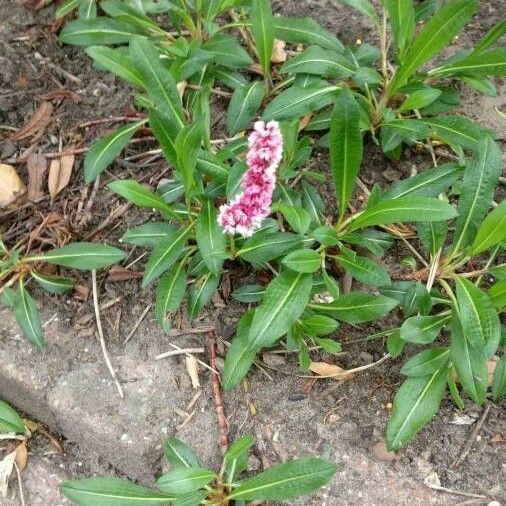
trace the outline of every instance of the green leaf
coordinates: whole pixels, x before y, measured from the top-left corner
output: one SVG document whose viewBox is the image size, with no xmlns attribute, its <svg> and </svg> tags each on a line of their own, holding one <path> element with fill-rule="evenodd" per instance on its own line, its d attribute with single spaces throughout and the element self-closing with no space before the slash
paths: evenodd
<svg viewBox="0 0 506 506">
<path fill-rule="evenodd" d="M 137 28 L 142 32 L 149 33 L 155 35 L 165 35 L 164 29 L 162 29 L 147 16 L 135 7 L 121 0 L 102 0 L 100 4 L 101 9 L 107 14 L 112 17 L 126 22 L 130 25 Z"/>
<path fill-rule="evenodd" d="M 108 71 L 129 82 L 139 87 L 143 87 L 142 79 L 139 73 L 136 69 L 131 60 L 123 51 L 104 46 L 93 46 L 86 48 L 85 52 L 93 59 L 98 68 Z"/>
<path fill-rule="evenodd" d="M 318 46 L 310 46 L 309 48 L 285 62 L 279 72 L 286 73 L 296 73 L 319 75 L 317 76 L 339 78 L 351 76 L 356 72 L 356 66 L 341 54 L 337 52 L 324 49 Z"/>
<path fill-rule="evenodd" d="M 506 201 L 503 201 L 501 204 L 488 214 L 484 220 L 480 224 L 473 243 L 470 250 L 470 255 L 476 255 L 498 244 L 506 241 Z"/>
<path fill-rule="evenodd" d="M 143 289 L 171 267 L 174 263 L 183 253 L 185 244 L 192 230 L 193 226 L 191 223 L 187 228 L 182 228 L 167 235 L 166 239 L 162 241 L 153 250 L 146 264 L 142 285 Z"/>
<path fill-rule="evenodd" d="M 149 222 L 130 229 L 124 234 L 120 240 L 120 242 L 125 242 L 144 247 L 153 247 L 157 245 L 169 235 L 169 234 L 174 232 L 174 228 L 166 222 Z"/>
<path fill-rule="evenodd" d="M 339 88 L 337 86 L 323 85 L 320 84 L 316 85 L 311 85 L 305 88 L 293 86 L 282 92 L 269 103 L 265 109 L 263 119 L 267 121 L 275 119 L 279 121 L 299 118 L 309 111 L 315 111 L 328 105 L 332 102 L 333 97 Z"/>
<path fill-rule="evenodd" d="M 24 423 L 22 419 L 14 409 L 4 401 L 0 400 L 0 434 L 10 433 L 23 434 L 27 431 Z"/>
<path fill-rule="evenodd" d="M 394 75 L 388 90 L 390 96 L 418 69 L 441 51 L 455 35 L 457 35 L 476 10 L 476 0 L 452 0 L 439 9 L 436 13 L 423 27 L 411 45 L 404 58 L 404 62 Z"/>
<path fill-rule="evenodd" d="M 309 335 L 313 337 L 320 335 L 325 335 L 330 334 L 336 330 L 339 326 L 338 322 L 332 318 L 322 315 L 312 315 L 302 320 L 303 331 Z"/>
<path fill-rule="evenodd" d="M 504 280 L 496 283 L 489 289 L 488 293 L 493 303 L 496 308 L 502 309 L 506 308 L 506 280 Z"/>
<path fill-rule="evenodd" d="M 333 227 L 325 225 L 317 228 L 311 232 L 311 236 L 319 243 L 324 246 L 330 246 L 338 244 L 338 237 L 336 229 Z"/>
<path fill-rule="evenodd" d="M 312 273 L 317 271 L 321 266 L 322 262 L 322 258 L 320 254 L 314 250 L 310 249 L 301 249 L 292 252 L 282 259 L 282 263 L 294 271 L 305 273 Z"/>
<path fill-rule="evenodd" d="M 222 66 L 234 69 L 247 67 L 253 63 L 252 59 L 242 46 L 238 43 L 236 39 L 229 35 L 219 34 L 212 37 L 209 41 L 202 45 L 202 49 L 206 50 L 212 54 L 215 62 Z"/>
<path fill-rule="evenodd" d="M 188 293 L 188 314 L 190 321 L 194 320 L 202 311 L 204 307 L 209 301 L 219 285 L 220 277 L 208 272 L 193 283 Z"/>
<path fill-rule="evenodd" d="M 95 477 L 63 482 L 60 486 L 60 492 L 78 506 L 134 506 L 155 505 L 164 506 L 175 498 L 174 497 L 158 491 L 145 488 L 122 479 L 105 477 Z"/>
<path fill-rule="evenodd" d="M 175 140 L 179 131 L 179 127 L 167 116 L 160 112 L 154 109 L 149 109 L 149 124 L 152 131 L 159 143 L 165 158 L 172 166 L 176 167 L 178 163 L 177 156 L 177 150 L 175 144 Z"/>
<path fill-rule="evenodd" d="M 358 172 L 362 161 L 363 151 L 363 141 L 359 126 L 360 113 L 358 105 L 348 88 L 344 88 L 339 92 L 335 102 L 331 118 L 330 133 L 330 163 L 339 204 L 339 221 L 343 218 L 352 194 Z"/>
<path fill-rule="evenodd" d="M 171 121 L 175 128 L 179 129 L 184 126 L 184 114 L 179 93 L 174 78 L 168 69 L 164 66 L 160 60 L 160 55 L 157 49 L 151 42 L 144 38 L 135 37 L 130 41 L 129 50 L 130 57 L 140 75 L 143 82 L 144 86 L 153 102 L 156 110 L 164 114 Z"/>
<path fill-rule="evenodd" d="M 506 48 L 500 47 L 477 53 L 470 55 L 453 63 L 443 65 L 431 70 L 428 74 L 432 76 L 445 77 L 460 75 L 483 76 L 502 76 L 506 75 Z"/>
<path fill-rule="evenodd" d="M 223 67 L 216 67 L 213 72 L 216 79 L 223 83 L 228 87 L 234 90 L 248 84 L 248 80 L 240 73 Z"/>
<path fill-rule="evenodd" d="M 73 10 L 78 7 L 82 0 L 65 0 L 64 2 L 60 4 L 56 10 L 55 15 L 56 18 L 58 19 L 63 17 L 70 13 Z"/>
<path fill-rule="evenodd" d="M 451 359 L 457 371 L 459 380 L 464 390 L 475 403 L 480 405 L 484 403 L 486 399 L 487 381 L 487 371 L 486 354 L 482 351 L 473 350 L 463 333 L 461 324 L 455 315 L 451 327 Z"/>
<path fill-rule="evenodd" d="M 47 262 L 57 265 L 82 270 L 88 270 L 105 268 L 117 263 L 125 257 L 125 253 L 117 248 L 103 244 L 83 242 L 71 243 L 37 257 L 28 257 L 33 261 L 38 260 Z"/>
<path fill-rule="evenodd" d="M 440 89 L 426 87 L 409 94 L 408 96 L 401 105 L 398 109 L 398 112 L 404 112 L 417 109 L 420 109 L 427 106 L 435 101 L 442 93 Z M 406 0 L 394 0 L 395 2 L 406 1 Z M 411 0 L 407 0 L 407 4 L 408 3 L 411 4 Z"/>
<path fill-rule="evenodd" d="M 203 252 L 203 259 L 208 268 L 213 274 L 218 275 L 221 271 L 226 254 L 226 238 L 217 220 L 217 213 L 212 200 L 206 200 L 203 204 L 195 226 L 197 244 L 201 252 Z"/>
<path fill-rule="evenodd" d="M 131 202 L 138 207 L 145 208 L 156 209 L 159 211 L 177 219 L 180 219 L 175 213 L 172 207 L 165 202 L 162 198 L 151 191 L 146 187 L 138 183 L 134 180 L 116 180 L 108 184 L 109 189 Z"/>
<path fill-rule="evenodd" d="M 456 210 L 450 205 L 437 199 L 421 197 L 404 197 L 386 201 L 381 201 L 375 205 L 369 207 L 350 222 L 349 226 L 349 230 L 354 230 L 371 226 L 397 222 L 438 221 L 444 221 L 455 217 L 457 214 Z"/>
<path fill-rule="evenodd" d="M 305 234 L 308 230 L 311 224 L 311 217 L 309 213 L 304 209 L 300 207 L 293 206 L 289 206 L 285 204 L 277 204 L 272 208 L 275 210 L 279 210 L 290 226 L 293 230 L 299 234 Z"/>
<path fill-rule="evenodd" d="M 274 466 L 251 478 L 241 481 L 228 497 L 238 500 L 286 500 L 295 498 L 301 495 L 309 495 L 329 481 L 339 468 L 335 464 L 315 458 L 305 458 L 290 461 Z"/>
<path fill-rule="evenodd" d="M 210 483 L 216 476 L 214 472 L 204 468 L 193 468 L 195 467 L 185 468 L 181 467 L 161 476 L 157 481 L 158 487 L 164 492 L 175 495 L 181 495 L 188 494 L 204 487 Z"/>
<path fill-rule="evenodd" d="M 450 319 L 450 315 L 440 315 L 422 316 L 418 315 L 406 319 L 403 323 L 400 330 L 400 337 L 405 341 L 420 344 L 428 344 L 435 340 L 444 326 Z"/>
<path fill-rule="evenodd" d="M 430 169 L 424 170 L 412 177 L 393 182 L 380 199 L 384 200 L 395 199 L 410 196 L 435 197 L 444 192 L 463 175 L 464 168 L 454 163 L 441 165 L 434 169 Z"/>
<path fill-rule="evenodd" d="M 135 36 L 137 31 L 129 24 L 123 21 L 113 19 L 106 17 L 98 17 L 87 19 L 79 19 L 70 22 L 61 30 L 59 39 L 62 43 L 83 46 L 92 46 L 101 45 L 120 44 L 129 42 Z"/>
<path fill-rule="evenodd" d="M 198 468 L 202 466 L 198 457 L 191 448 L 178 438 L 172 437 L 165 441 L 163 447 L 165 456 L 168 462 L 174 469 L 183 468 Z"/>
<path fill-rule="evenodd" d="M 238 288 L 231 294 L 234 299 L 240 302 L 247 303 L 257 302 L 261 300 L 265 293 L 265 287 L 261 285 L 255 284 L 247 284 L 249 285 L 244 285 Z"/>
<path fill-rule="evenodd" d="M 369 0 L 339 0 L 343 3 L 357 10 L 374 21 L 377 26 L 379 24 L 379 20 L 373 6 Z"/>
<path fill-rule="evenodd" d="M 417 233 L 420 240 L 431 255 L 436 255 L 438 250 L 442 247 L 446 239 L 448 228 L 448 224 L 445 222 L 417 222 Z"/>
<path fill-rule="evenodd" d="M 274 19 L 269 0 L 252 0 L 251 11 L 251 28 L 258 53 L 264 76 L 269 77 L 270 62 L 273 49 L 274 39 Z"/>
<path fill-rule="evenodd" d="M 478 148 L 478 143 L 483 136 L 488 133 L 493 135 L 492 131 L 477 124 L 463 116 L 453 115 L 448 116 L 426 117 L 422 119 L 432 130 L 435 137 L 452 146 L 461 146 L 464 148 L 474 150 Z"/>
<path fill-rule="evenodd" d="M 277 39 L 290 43 L 297 44 L 301 43 L 306 44 L 316 44 L 324 48 L 341 52 L 345 49 L 342 43 L 333 35 L 323 28 L 313 19 L 308 17 L 302 18 L 296 18 L 279 16 L 274 18 L 274 34 Z"/>
<path fill-rule="evenodd" d="M 446 367 L 442 367 L 429 375 L 420 377 L 410 377 L 404 382 L 395 395 L 392 414 L 387 427 L 387 448 L 394 451 L 398 450 L 412 439 L 432 418 L 437 412 L 446 388 L 447 382 Z"/>
<path fill-rule="evenodd" d="M 263 83 L 259 81 L 251 82 L 253 83 L 236 88 L 231 98 L 227 113 L 227 128 L 231 136 L 249 128 L 251 122 L 255 116 L 260 106 L 265 95 L 265 87 Z"/>
<path fill-rule="evenodd" d="M 408 317 L 418 313 L 426 316 L 430 311 L 432 303 L 431 297 L 426 288 L 422 283 L 416 283 L 409 284 L 406 290 L 405 295 L 402 301 L 402 309 L 405 316 Z"/>
<path fill-rule="evenodd" d="M 207 490 L 200 491 L 194 492 L 177 497 L 172 504 L 172 506 L 198 506 L 203 504 L 208 494 Z"/>
<path fill-rule="evenodd" d="M 84 161 L 84 171 L 86 184 L 92 182 L 116 159 L 126 146 L 135 133 L 147 120 L 140 121 L 131 123 L 124 126 L 95 142 L 86 154 Z"/>
<path fill-rule="evenodd" d="M 447 368 L 447 376 L 448 388 L 450 392 L 453 401 L 456 407 L 461 410 L 464 410 L 465 406 L 464 401 L 463 401 L 456 384 L 455 376 L 458 376 L 454 367 Z"/>
<path fill-rule="evenodd" d="M 462 185 L 466 190 L 462 192 L 458 207 L 458 217 L 456 223 L 452 250 L 456 252 L 473 243 L 479 228 L 490 206 L 493 195 L 502 170 L 501 152 L 498 145 L 487 135 L 479 143 L 475 155 L 467 165 L 464 174 Z"/>
<path fill-rule="evenodd" d="M 373 229 L 365 229 L 358 232 L 352 232 L 341 237 L 342 242 L 355 245 L 359 247 L 367 250 L 376 256 L 383 256 L 388 248 L 392 245 L 393 239 L 389 234 Z"/>
<path fill-rule="evenodd" d="M 496 364 L 493 379 L 492 387 L 492 391 L 493 399 L 497 400 L 506 394 L 506 353 L 501 358 Z M 1 413 L 0 415 L 0 424 L 1 422 Z"/>
<path fill-rule="evenodd" d="M 347 248 L 342 247 L 339 255 L 333 257 L 337 263 L 343 267 L 347 273 L 360 282 L 366 284 L 374 286 L 387 286 L 392 282 L 389 275 L 385 268 L 368 258 L 359 256 L 353 251 Z"/>
<path fill-rule="evenodd" d="M 398 305 L 398 301 L 389 297 L 381 295 L 375 295 L 364 292 L 357 291 L 342 295 L 336 300 L 330 303 L 312 303 L 307 306 L 319 313 L 326 314 L 348 323 L 361 323 L 380 319 Z"/>
<path fill-rule="evenodd" d="M 46 275 L 32 271 L 31 275 L 34 280 L 45 290 L 50 293 L 57 294 L 62 294 L 72 290 L 74 284 L 74 280 L 64 277 L 50 275 Z"/>
<path fill-rule="evenodd" d="M 78 15 L 79 19 L 88 19 L 97 17 L 97 8 L 95 0 L 83 0 L 79 6 Z"/>
<path fill-rule="evenodd" d="M 279 257 L 301 246 L 302 242 L 300 236 L 289 233 L 273 233 L 268 230 L 264 232 L 258 232 L 244 242 L 243 246 L 237 253 L 242 259 L 255 264 L 261 264 Z"/>
<path fill-rule="evenodd" d="M 229 175 L 229 170 L 228 166 L 219 159 L 216 154 L 209 152 L 205 151 L 201 151 L 197 157 L 197 170 L 205 174 L 210 176 L 218 182 L 226 182 Z"/>
<path fill-rule="evenodd" d="M 242 379 L 253 362 L 256 352 L 262 348 L 273 345 L 277 339 L 286 334 L 293 323 L 302 314 L 310 297 L 312 286 L 312 275 L 286 270 L 271 281 L 267 288 L 261 304 L 255 311 L 251 321 L 249 332 L 238 339 L 234 339 L 226 360 L 223 376 L 224 388 L 230 389 L 237 385 Z"/>
<path fill-rule="evenodd" d="M 403 374 L 410 377 L 421 377 L 433 374 L 447 365 L 450 357 L 450 350 L 446 347 L 438 347 L 425 350 L 411 357 L 402 367 L 400 371 Z"/>
<path fill-rule="evenodd" d="M 486 353 L 487 356 L 492 356 L 495 352 L 500 340 L 501 330 L 501 325 L 492 301 L 489 296 L 470 281 L 460 276 L 455 277 L 457 304 L 457 309 L 462 328 L 462 332 L 467 342 L 480 354 Z"/>
<path fill-rule="evenodd" d="M 176 166 L 185 186 L 185 190 L 188 194 L 191 189 L 195 187 L 197 183 L 196 174 L 197 161 L 200 148 L 204 134 L 204 127 L 203 118 L 201 117 L 196 122 L 181 129 L 176 137 L 175 142 L 176 158 L 177 156 Z"/>
<path fill-rule="evenodd" d="M 428 137 L 430 133 L 430 129 L 423 121 L 415 119 L 395 119 L 382 125 L 381 130 L 381 145 L 384 152 L 388 152 L 393 150 L 404 140 L 408 141 L 419 140 Z"/>
<path fill-rule="evenodd" d="M 184 297 L 186 289 L 186 278 L 184 269 L 185 263 L 182 262 L 168 270 L 160 279 L 156 292 L 155 315 L 157 320 L 164 331 L 169 332 L 171 327 L 171 323 L 167 318 L 168 314 L 176 311 L 179 307 Z"/>
<path fill-rule="evenodd" d="M 400 337 L 400 333 L 398 330 L 392 332 L 387 338 L 387 350 L 391 357 L 394 359 L 400 356 L 404 349 L 406 342 Z"/>
<path fill-rule="evenodd" d="M 478 53 L 487 49 L 498 40 L 506 33 L 506 19 L 502 19 L 499 23 L 493 26 L 486 34 L 482 39 L 475 47 L 472 54 Z"/>
<path fill-rule="evenodd" d="M 387 10 L 394 38 L 398 51 L 400 61 L 403 62 L 405 52 L 409 47 L 413 36 L 415 25 L 415 12 L 412 0 L 384 0 L 384 5 Z"/>
<path fill-rule="evenodd" d="M 228 483 L 234 483 L 236 477 L 246 470 L 248 465 L 248 452 L 255 441 L 254 437 L 247 435 L 245 435 L 233 442 L 223 457 L 223 467 Z"/>
<path fill-rule="evenodd" d="M 184 194 L 184 184 L 178 180 L 172 180 L 174 181 L 169 181 L 163 184 L 157 188 L 157 192 L 166 203 L 172 203 L 178 201 Z"/>
</svg>

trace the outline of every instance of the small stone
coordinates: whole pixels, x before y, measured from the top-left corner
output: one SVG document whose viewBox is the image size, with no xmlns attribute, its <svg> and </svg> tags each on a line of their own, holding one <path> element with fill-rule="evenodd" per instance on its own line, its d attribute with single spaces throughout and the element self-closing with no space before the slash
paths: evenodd
<svg viewBox="0 0 506 506">
<path fill-rule="evenodd" d="M 379 441 L 373 445 L 372 450 L 373 455 L 379 460 L 384 461 L 394 461 L 396 458 L 396 453 L 392 451 L 387 451 L 386 445 L 384 441 Z"/>
</svg>

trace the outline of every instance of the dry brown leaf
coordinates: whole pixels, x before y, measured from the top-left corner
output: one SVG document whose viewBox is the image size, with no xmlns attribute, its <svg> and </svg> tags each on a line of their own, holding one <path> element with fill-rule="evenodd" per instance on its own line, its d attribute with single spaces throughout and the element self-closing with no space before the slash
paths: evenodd
<svg viewBox="0 0 506 506">
<path fill-rule="evenodd" d="M 51 161 L 49 170 L 48 185 L 49 192 L 52 200 L 68 185 L 71 176 L 75 158 L 73 154 L 65 155 Z"/>
<path fill-rule="evenodd" d="M 26 444 L 26 440 L 23 440 L 16 448 L 16 456 L 15 461 L 18 467 L 20 472 L 22 472 L 26 467 L 28 459 L 28 453 Z"/>
<path fill-rule="evenodd" d="M 7 495 L 8 485 L 8 481 L 11 474 L 13 470 L 16 457 L 16 449 L 5 456 L 0 462 L 0 496 L 5 498 Z"/>
<path fill-rule="evenodd" d="M 143 272 L 132 271 L 126 268 L 117 265 L 110 268 L 107 280 L 109 281 L 118 282 L 136 279 L 143 277 Z"/>
<path fill-rule="evenodd" d="M 23 194 L 26 190 L 25 186 L 21 179 L 20 179 L 13 166 L 5 164 L 0 164 L 0 207 L 5 207 L 13 203 L 17 199 L 19 195 Z"/>
<path fill-rule="evenodd" d="M 192 355 L 185 357 L 185 363 L 187 372 L 190 377 L 192 385 L 194 389 L 200 388 L 199 372 L 199 367 L 197 359 Z"/>
<path fill-rule="evenodd" d="M 182 81 L 177 83 L 177 89 L 179 93 L 181 99 L 183 99 L 183 96 L 185 92 L 187 86 L 187 82 L 186 81 Z"/>
<path fill-rule="evenodd" d="M 311 371 L 320 376 L 330 377 L 339 381 L 351 379 L 355 375 L 353 373 L 349 373 L 344 369 L 334 364 L 330 364 L 325 362 L 311 362 L 309 367 Z"/>
<path fill-rule="evenodd" d="M 286 45 L 285 41 L 280 40 L 278 39 L 274 39 L 273 52 L 272 50 L 271 61 L 273 63 L 281 63 L 285 62 L 287 58 L 287 54 L 285 50 Z"/>
<path fill-rule="evenodd" d="M 75 299 L 80 300 L 86 301 L 88 299 L 90 291 L 88 287 L 81 284 L 75 284 L 74 287 L 74 293 L 73 295 Z"/>
<path fill-rule="evenodd" d="M 41 198 L 44 194 L 43 188 L 47 172 L 47 161 L 44 155 L 36 153 L 29 155 L 27 162 L 27 167 L 29 180 L 28 183 L 28 199 L 33 201 Z"/>
<path fill-rule="evenodd" d="M 44 132 L 50 121 L 53 110 L 52 104 L 47 101 L 43 101 L 40 105 L 26 125 L 11 136 L 11 140 L 23 140 L 31 137 L 40 138 Z"/>
</svg>

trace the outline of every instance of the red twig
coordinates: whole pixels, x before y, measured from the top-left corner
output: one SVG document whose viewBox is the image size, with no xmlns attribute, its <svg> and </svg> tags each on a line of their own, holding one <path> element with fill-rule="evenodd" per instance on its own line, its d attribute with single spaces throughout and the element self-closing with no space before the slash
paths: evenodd
<svg viewBox="0 0 506 506">
<path fill-rule="evenodd" d="M 228 428 L 228 424 L 226 418 L 222 396 L 219 376 L 216 372 L 212 372 L 211 373 L 211 381 L 213 397 L 217 417 L 217 421 L 219 436 L 218 440 L 220 449 L 222 456 L 227 450 L 229 445 Z M 217 345 L 215 331 L 208 331 L 208 349 L 210 365 L 213 370 L 216 371 L 217 369 L 216 359 L 217 355 Z"/>
</svg>

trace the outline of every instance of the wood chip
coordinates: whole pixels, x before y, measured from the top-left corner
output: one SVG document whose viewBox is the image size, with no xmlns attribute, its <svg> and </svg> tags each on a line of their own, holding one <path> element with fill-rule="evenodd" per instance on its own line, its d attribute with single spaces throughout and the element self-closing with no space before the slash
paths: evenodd
<svg viewBox="0 0 506 506">
<path fill-rule="evenodd" d="M 58 194 L 68 185 L 71 176 L 75 158 L 74 154 L 69 154 L 52 160 L 49 168 L 48 187 L 52 202 Z M 72 145 L 70 149 L 74 149 Z"/>
<path fill-rule="evenodd" d="M 5 164 L 0 164 L 0 207 L 6 207 L 15 202 L 18 197 L 26 191 L 25 185 L 19 177 L 13 166 Z"/>
<path fill-rule="evenodd" d="M 53 111 L 53 107 L 51 103 L 44 100 L 34 114 L 30 119 L 26 125 L 11 136 L 11 140 L 21 140 L 33 137 L 40 138 L 51 120 L 51 116 Z"/>
<path fill-rule="evenodd" d="M 281 63 L 285 62 L 287 58 L 287 54 L 285 50 L 286 45 L 285 41 L 280 40 L 278 39 L 274 39 L 273 49 L 271 57 L 271 63 Z"/>
<path fill-rule="evenodd" d="M 44 194 L 43 187 L 45 182 L 47 171 L 47 161 L 44 155 L 36 153 L 29 155 L 27 162 L 27 167 L 29 180 L 28 183 L 28 199 L 32 201 L 40 199 Z"/>
<path fill-rule="evenodd" d="M 186 369 L 191 380 L 192 386 L 195 390 L 196 389 L 200 388 L 200 383 L 198 371 L 198 361 L 194 356 L 190 355 L 185 357 L 185 361 Z"/>
</svg>

